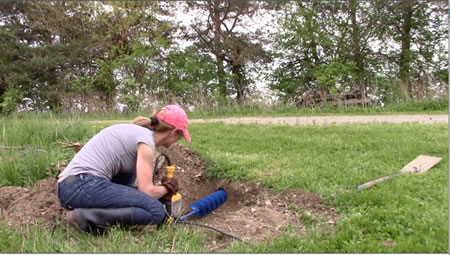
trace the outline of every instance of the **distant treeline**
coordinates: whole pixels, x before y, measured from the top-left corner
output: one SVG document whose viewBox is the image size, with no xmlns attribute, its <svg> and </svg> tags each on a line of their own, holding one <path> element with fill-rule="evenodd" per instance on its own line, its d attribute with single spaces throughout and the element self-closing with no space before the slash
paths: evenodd
<svg viewBox="0 0 450 255">
<path fill-rule="evenodd" d="M 447 1 L 359 1 L 355 0 L 341 1 L 209 1 L 152 1 L 146 2 L 118 1 L 5 1 L 0 3 L 0 113 L 6 114 L 25 109 L 39 111 L 48 110 L 60 112 L 107 112 L 119 110 L 140 111 L 156 105 L 174 102 L 203 109 L 219 104 L 232 102 L 238 105 L 244 105 L 250 102 L 273 102 L 274 98 L 279 102 L 300 107 L 337 98 L 364 98 L 375 97 L 385 102 L 403 100 L 427 99 L 448 96 L 448 48 Z M 192 16 L 191 22 L 187 27 L 177 20 Z"/>
</svg>

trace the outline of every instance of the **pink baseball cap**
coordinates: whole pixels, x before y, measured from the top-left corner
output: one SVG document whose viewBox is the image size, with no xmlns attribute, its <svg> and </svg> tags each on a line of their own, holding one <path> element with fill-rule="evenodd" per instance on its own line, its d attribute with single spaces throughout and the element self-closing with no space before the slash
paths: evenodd
<svg viewBox="0 0 450 255">
<path fill-rule="evenodd" d="M 178 105 L 165 105 L 156 115 L 156 117 L 165 122 L 169 124 L 182 131 L 186 141 L 191 143 L 191 138 L 188 132 L 188 120 L 187 115 L 183 109 Z"/>
</svg>

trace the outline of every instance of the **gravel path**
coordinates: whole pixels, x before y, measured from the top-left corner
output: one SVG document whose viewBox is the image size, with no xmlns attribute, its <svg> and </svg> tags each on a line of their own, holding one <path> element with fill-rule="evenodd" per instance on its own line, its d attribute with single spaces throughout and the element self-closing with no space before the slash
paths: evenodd
<svg viewBox="0 0 450 255">
<path fill-rule="evenodd" d="M 251 123 L 266 124 L 304 125 L 324 125 L 345 124 L 349 123 L 353 124 L 370 123 L 412 123 L 435 124 L 448 124 L 448 115 L 371 115 L 369 116 L 318 116 L 304 117 L 306 116 L 298 117 L 238 117 L 214 119 L 195 119 L 189 120 L 189 123 L 223 122 L 230 124 L 247 124 Z"/>
<path fill-rule="evenodd" d="M 198 123 L 221 122 L 229 124 L 248 124 L 252 123 L 263 124 L 273 124 L 296 125 L 328 125 L 345 124 L 349 123 L 352 124 L 375 123 L 412 123 L 435 124 L 448 124 L 449 115 L 371 115 L 365 116 L 312 116 L 290 117 L 239 117 L 225 118 L 203 119 L 193 119 L 189 120 L 189 123 Z M 130 123 L 132 120 L 107 120 L 103 121 L 100 120 L 96 121 L 92 121 L 90 122 L 126 123 Z"/>
</svg>

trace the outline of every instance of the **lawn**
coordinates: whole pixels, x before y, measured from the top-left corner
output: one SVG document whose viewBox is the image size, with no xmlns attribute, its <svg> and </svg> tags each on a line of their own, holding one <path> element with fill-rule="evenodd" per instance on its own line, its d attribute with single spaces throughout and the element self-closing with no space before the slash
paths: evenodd
<svg viewBox="0 0 450 255">
<path fill-rule="evenodd" d="M 324 199 L 324 203 L 334 206 L 340 217 L 333 230 L 319 228 L 313 223 L 308 225 L 308 232 L 302 236 L 292 236 L 289 232 L 266 244 L 251 247 L 237 242 L 222 252 L 367 253 L 448 253 L 448 125 L 402 124 L 380 124 L 325 126 L 229 125 L 221 123 L 191 124 L 190 130 L 193 142 L 189 144 L 183 143 L 199 153 L 207 162 L 209 178 L 225 178 L 238 181 L 250 181 L 260 183 L 278 193 L 288 186 L 320 194 Z M 164 252 L 193 253 L 207 252 L 204 236 L 211 232 L 200 229 L 179 227 L 165 229 L 150 233 L 115 228 L 106 236 L 96 237 L 74 232 L 60 226 L 53 229 L 30 228 L 22 230 L 0 226 L 0 252 L 62 252 L 66 253 L 79 252 L 134 252 L 159 253 Z M 42 118 L 37 117 L 23 118 L 12 117 L 0 119 L 1 138 L 0 145 L 19 148 L 0 150 L 0 186 L 29 185 L 49 175 L 46 168 L 63 160 L 70 160 L 72 153 L 62 149 L 57 141 L 64 140 L 85 142 L 104 126 L 74 119 Z M 354 187 L 365 182 L 397 172 L 420 153 L 444 158 L 437 166 L 424 174 L 411 174 L 395 178 L 365 191 L 356 191 Z"/>
</svg>

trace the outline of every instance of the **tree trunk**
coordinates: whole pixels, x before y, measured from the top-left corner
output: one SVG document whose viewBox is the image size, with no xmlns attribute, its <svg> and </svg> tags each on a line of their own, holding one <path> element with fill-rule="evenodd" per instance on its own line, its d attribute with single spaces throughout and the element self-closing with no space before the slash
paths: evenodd
<svg viewBox="0 0 450 255">
<path fill-rule="evenodd" d="M 0 99 L 6 91 L 6 82 L 3 76 L 2 78 L 1 76 L 0 81 Z"/>
<path fill-rule="evenodd" d="M 356 0 L 351 0 L 350 3 L 351 26 L 352 30 L 352 38 L 353 50 L 352 48 L 353 54 L 353 59 L 356 64 L 358 77 L 358 83 L 362 84 L 362 80 L 364 71 L 364 66 L 361 49 L 360 40 L 360 31 L 356 18 L 357 6 L 358 4 Z"/>
<path fill-rule="evenodd" d="M 365 99 L 366 83 L 364 62 L 361 50 L 361 44 L 360 29 L 358 25 L 358 22 L 356 18 L 358 3 L 356 0 L 350 0 L 350 6 L 351 28 L 352 30 L 353 60 L 356 64 L 356 75 L 357 73 L 356 82 L 357 89 L 361 94 L 361 99 Z M 362 106 L 367 106 L 364 102 Z M 358 99 L 358 95 L 357 96 Z"/>
<path fill-rule="evenodd" d="M 226 81 L 225 77 L 226 75 L 224 67 L 224 60 L 216 56 L 217 60 L 217 75 L 219 86 L 219 90 L 222 96 L 226 97 L 227 95 L 227 90 Z"/>
<path fill-rule="evenodd" d="M 402 14 L 403 22 L 401 28 L 401 48 L 399 65 L 400 87 L 406 99 L 411 99 L 412 95 L 410 76 L 411 54 L 411 30 L 413 10 L 413 6 L 414 2 L 407 2 L 409 1 L 403 3 L 402 7 Z"/>
<path fill-rule="evenodd" d="M 245 82 L 242 73 L 242 65 L 236 65 L 232 67 L 233 78 L 233 82 L 236 92 L 237 100 L 238 104 L 242 106 L 244 104 L 245 100 L 245 84 L 242 84 Z"/>
<path fill-rule="evenodd" d="M 216 1 L 209 1 L 209 10 L 212 21 L 214 25 L 214 43 L 213 41 L 214 49 L 214 54 L 217 60 L 217 74 L 219 85 L 219 90 L 223 97 L 227 96 L 226 84 L 224 64 L 224 55 L 223 50 L 221 46 L 221 39 L 222 41 L 221 34 L 222 30 L 221 29 L 221 20 L 219 8 L 220 2 Z"/>
</svg>

